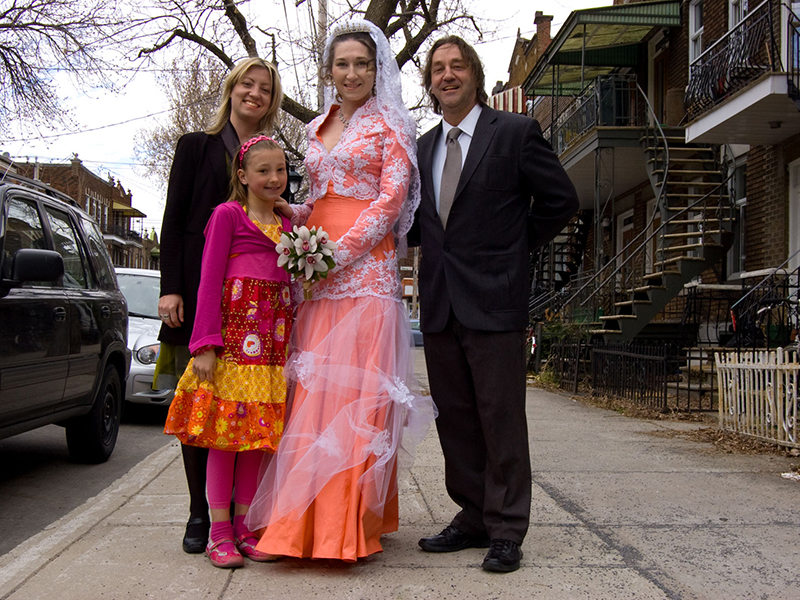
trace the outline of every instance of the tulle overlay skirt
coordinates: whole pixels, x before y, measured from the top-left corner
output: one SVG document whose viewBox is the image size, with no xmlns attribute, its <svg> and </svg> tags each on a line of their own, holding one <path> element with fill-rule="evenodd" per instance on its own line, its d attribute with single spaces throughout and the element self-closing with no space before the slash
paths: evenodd
<svg viewBox="0 0 800 600">
<path fill-rule="evenodd" d="M 165 433 L 175 435 L 184 444 L 216 449 L 238 451 L 260 449 L 275 452 L 283 432 L 287 384 L 284 371 L 291 325 L 291 299 L 289 285 L 278 282 L 239 278 L 226 280 L 223 294 L 222 329 L 224 349 L 218 352 L 213 382 L 200 382 L 192 371 L 192 358 L 179 382 L 166 420 Z"/>
<path fill-rule="evenodd" d="M 425 434 L 436 414 L 431 399 L 418 395 L 413 374 L 410 331 L 403 303 L 385 298 L 361 297 L 315 300 L 302 303 L 298 309 L 286 372 L 293 388 L 287 425 L 277 453 L 267 465 L 247 518 L 252 531 L 266 527 L 257 549 L 273 554 L 352 561 L 382 550 L 378 536 L 398 529 L 397 472 L 411 457 L 411 449 Z"/>
</svg>

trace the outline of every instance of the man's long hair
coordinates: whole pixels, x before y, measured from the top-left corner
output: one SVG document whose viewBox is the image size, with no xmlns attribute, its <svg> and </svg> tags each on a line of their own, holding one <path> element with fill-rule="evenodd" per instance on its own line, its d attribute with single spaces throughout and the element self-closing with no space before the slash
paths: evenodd
<svg viewBox="0 0 800 600">
<path fill-rule="evenodd" d="M 488 96 L 485 90 L 485 75 L 482 63 L 477 53 L 473 47 L 460 37 L 455 35 L 449 35 L 436 41 L 428 52 L 425 66 L 423 72 L 423 81 L 424 87 L 431 101 L 433 110 L 437 114 L 442 114 L 441 107 L 438 100 L 431 91 L 432 81 L 432 58 L 436 50 L 446 45 L 454 45 L 459 49 L 463 59 L 469 66 L 475 79 L 477 90 L 477 102 L 482 105 L 487 104 Z"/>
</svg>

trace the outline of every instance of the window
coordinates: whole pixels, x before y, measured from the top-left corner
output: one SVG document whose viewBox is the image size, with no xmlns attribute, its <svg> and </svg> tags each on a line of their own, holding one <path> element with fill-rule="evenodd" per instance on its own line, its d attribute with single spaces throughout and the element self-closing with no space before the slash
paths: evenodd
<svg viewBox="0 0 800 600">
<path fill-rule="evenodd" d="M 728 278 L 735 274 L 745 270 L 745 261 L 746 257 L 745 250 L 746 214 L 747 201 L 746 192 L 746 163 L 744 162 L 736 166 L 730 182 L 730 194 L 735 203 L 735 208 L 733 228 L 733 243 L 727 258 L 727 274 Z"/>
<path fill-rule="evenodd" d="M 729 0 L 728 23 L 728 30 L 732 29 L 748 14 L 748 0 Z"/>
<path fill-rule="evenodd" d="M 7 217 L 1 268 L 3 279 L 10 279 L 11 275 L 13 259 L 16 252 L 21 249 L 47 249 L 41 220 L 35 203 L 13 198 L 6 203 L 7 209 Z"/>
<path fill-rule="evenodd" d="M 92 262 L 100 289 L 114 289 L 116 285 L 115 273 L 102 236 L 96 224 L 89 219 L 83 218 L 82 223 L 83 228 L 86 233 L 88 240 Z"/>
<path fill-rule="evenodd" d="M 703 51 L 703 0 L 692 0 L 689 9 L 689 62 L 691 63 L 701 55 Z"/>
<path fill-rule="evenodd" d="M 63 286 L 70 288 L 88 288 L 88 280 L 84 262 L 84 254 L 80 245 L 79 239 L 67 214 L 47 206 L 46 211 L 54 243 L 54 248 L 62 257 L 64 261 L 64 269 Z"/>
</svg>

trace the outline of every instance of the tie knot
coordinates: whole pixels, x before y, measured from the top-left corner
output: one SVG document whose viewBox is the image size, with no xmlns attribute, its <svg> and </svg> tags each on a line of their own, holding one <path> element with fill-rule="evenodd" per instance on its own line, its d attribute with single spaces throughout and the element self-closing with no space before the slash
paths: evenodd
<svg viewBox="0 0 800 600">
<path fill-rule="evenodd" d="M 463 132 L 457 127 L 453 127 L 448 131 L 447 138 L 447 143 L 455 142 L 459 136 Z"/>
</svg>

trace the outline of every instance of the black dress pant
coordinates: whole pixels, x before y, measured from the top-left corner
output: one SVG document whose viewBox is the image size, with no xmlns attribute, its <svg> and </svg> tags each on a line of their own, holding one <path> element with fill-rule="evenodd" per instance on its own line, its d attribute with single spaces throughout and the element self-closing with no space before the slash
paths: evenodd
<svg viewBox="0 0 800 600">
<path fill-rule="evenodd" d="M 424 333 L 424 348 L 431 392 L 439 413 L 436 423 L 445 460 L 445 480 L 448 494 L 461 508 L 451 524 L 463 531 L 475 535 L 487 534 L 491 539 L 507 539 L 521 544 L 528 529 L 531 497 L 531 474 L 525 406 L 526 374 L 525 331 L 499 332 L 475 330 L 465 327 L 451 314 L 447 326 L 441 333 Z"/>
</svg>

